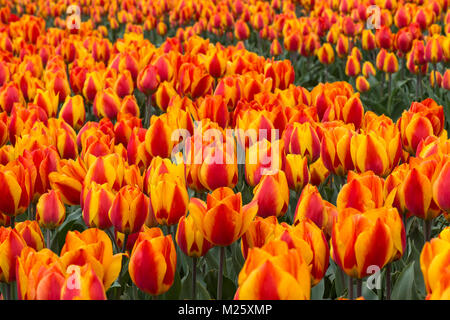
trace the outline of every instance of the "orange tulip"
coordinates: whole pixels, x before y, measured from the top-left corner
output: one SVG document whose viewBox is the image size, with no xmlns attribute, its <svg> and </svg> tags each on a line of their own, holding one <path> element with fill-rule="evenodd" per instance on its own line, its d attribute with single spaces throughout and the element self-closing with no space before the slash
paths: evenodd
<svg viewBox="0 0 450 320">
<path fill-rule="evenodd" d="M 269 242 L 261 248 L 253 248 L 249 250 L 249 254 L 242 270 L 239 275 L 238 282 L 239 286 L 234 299 L 246 299 L 275 300 L 280 299 L 306 300 L 310 298 L 310 289 L 311 285 L 310 274 L 308 268 L 299 252 L 295 249 L 289 249 L 288 245 L 284 242 L 279 240 L 274 240 Z"/>
<path fill-rule="evenodd" d="M 107 184 L 103 184 L 101 185 L 93 182 L 85 193 L 84 200 L 82 204 L 82 211 L 83 219 L 86 225 L 90 227 L 94 227 L 102 229 L 106 229 L 111 228 L 112 224 L 108 215 L 114 199 L 114 193 L 109 190 Z"/>
<path fill-rule="evenodd" d="M 173 285 L 177 259 L 175 247 L 171 236 L 164 236 L 162 232 L 159 228 L 152 228 L 145 232 L 140 233 L 132 251 L 128 268 L 129 273 L 132 280 L 140 289 L 149 294 L 154 295 L 158 295 L 167 291 Z"/>
<path fill-rule="evenodd" d="M 88 264 L 92 266 L 95 273 L 98 277 L 105 290 L 108 290 L 111 285 L 117 278 L 121 269 L 122 254 L 113 254 L 113 249 L 111 240 L 105 232 L 99 229 L 91 228 L 82 232 L 76 231 L 69 231 L 66 236 L 65 242 L 60 255 L 61 262 L 65 269 L 69 268 L 72 265 L 81 266 Z"/>
<path fill-rule="evenodd" d="M 198 228 L 194 222 L 193 218 L 190 216 L 184 216 L 179 220 L 176 235 L 176 240 L 178 245 L 183 252 L 185 254 L 190 257 L 195 257 L 197 258 L 205 255 L 212 246 L 212 244 L 204 238 L 201 232 Z"/>
<path fill-rule="evenodd" d="M 217 246 L 228 246 L 242 236 L 247 230 L 251 222 L 258 212 L 258 204 L 254 201 L 242 207 L 242 199 L 240 193 L 236 194 L 229 188 L 223 187 L 215 190 L 211 193 L 207 195 L 207 201 L 206 203 L 201 200 L 196 198 L 192 198 L 189 207 L 190 216 L 192 215 L 195 223 L 198 227 L 203 235 L 208 241 Z"/>
<path fill-rule="evenodd" d="M 339 212 L 337 220 L 334 226 L 331 242 L 331 257 L 347 275 L 360 279 L 366 277 L 370 272 L 370 266 L 377 266 L 381 269 L 392 259 L 394 246 L 389 226 L 378 216 L 374 219 L 368 217 L 352 208 L 350 208 Z"/>
<path fill-rule="evenodd" d="M 137 187 L 131 185 L 123 186 L 116 195 L 109 211 L 109 217 L 113 225 L 119 232 L 127 234 L 134 233 L 140 230 L 145 221 L 149 213 L 149 198 L 142 193 Z"/>
<path fill-rule="evenodd" d="M 253 191 L 253 201 L 257 202 L 258 210 L 258 216 L 265 218 L 269 216 L 282 217 L 287 211 L 289 203 L 289 189 L 286 176 L 282 170 L 272 174 L 263 175 L 260 181 Z"/>
<path fill-rule="evenodd" d="M 66 211 L 59 192 L 54 190 L 50 190 L 50 191 L 44 194 L 40 197 L 38 202 L 36 206 L 36 219 L 41 227 L 49 229 L 54 229 L 61 225 L 65 219 L 66 215 Z"/>
<path fill-rule="evenodd" d="M 10 283 L 16 280 L 16 261 L 17 257 L 21 254 L 22 249 L 26 247 L 27 245 L 17 230 L 9 228 L 0 227 L 0 281 L 3 282 Z"/>
<path fill-rule="evenodd" d="M 45 247 L 43 235 L 38 223 L 36 221 L 24 220 L 26 221 L 17 223 L 14 227 L 18 232 L 24 240 L 28 247 L 30 247 L 37 251 L 41 250 Z"/>
<path fill-rule="evenodd" d="M 28 248 L 23 249 L 17 260 L 17 294 L 19 300 L 60 300 L 61 296 L 61 290 L 65 280 L 65 274 L 64 269 L 57 255 L 47 248 L 37 252 L 32 248 Z"/>
</svg>

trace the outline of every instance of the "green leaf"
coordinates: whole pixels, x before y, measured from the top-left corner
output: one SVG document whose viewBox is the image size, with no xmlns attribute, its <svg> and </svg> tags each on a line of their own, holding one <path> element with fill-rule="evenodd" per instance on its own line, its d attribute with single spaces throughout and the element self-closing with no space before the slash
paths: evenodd
<svg viewBox="0 0 450 320">
<path fill-rule="evenodd" d="M 311 289 L 311 300 L 322 300 L 324 295 L 325 287 L 325 281 L 323 278 L 318 284 Z"/>
<path fill-rule="evenodd" d="M 417 296 L 416 292 L 415 279 L 414 269 L 415 261 L 409 263 L 406 267 L 401 273 L 393 288 L 391 296 L 391 300 L 408 300 L 415 299 Z"/>
</svg>

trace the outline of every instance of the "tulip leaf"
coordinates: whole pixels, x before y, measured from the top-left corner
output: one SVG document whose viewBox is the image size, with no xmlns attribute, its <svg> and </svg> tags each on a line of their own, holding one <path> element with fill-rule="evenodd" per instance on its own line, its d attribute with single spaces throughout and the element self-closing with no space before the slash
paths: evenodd
<svg viewBox="0 0 450 320">
<path fill-rule="evenodd" d="M 211 295 L 209 293 L 204 284 L 198 281 L 197 282 L 197 295 L 198 299 L 203 300 L 208 300 L 212 299 Z"/>
<path fill-rule="evenodd" d="M 69 231 L 76 231 L 74 230 L 83 231 L 86 229 L 82 216 L 82 212 L 81 208 L 79 208 L 72 212 L 67 216 L 65 220 L 53 233 L 52 246 L 52 250 L 59 254 L 60 251 L 64 245 L 66 236 Z"/>
<path fill-rule="evenodd" d="M 363 281 L 362 288 L 362 296 L 363 296 L 365 300 L 378 300 L 379 298 L 378 294 L 373 291 L 373 290 L 369 288 L 366 281 Z M 380 292 L 381 292 L 381 290 L 377 290 Z"/>
<path fill-rule="evenodd" d="M 322 300 L 324 295 L 325 289 L 325 281 L 323 278 L 320 282 L 311 289 L 311 300 Z"/>
<path fill-rule="evenodd" d="M 205 280 L 209 294 L 215 299 L 217 298 L 217 286 L 218 274 L 217 270 L 210 270 L 205 276 Z M 233 282 L 232 280 L 225 276 L 223 276 L 222 291 L 222 299 L 227 300 L 233 299 L 234 296 L 237 289 L 237 287 Z"/>
<path fill-rule="evenodd" d="M 415 281 L 414 266 L 416 262 L 412 260 L 401 273 L 394 285 L 391 296 L 391 300 L 407 300 L 416 299 L 417 297 Z"/>
</svg>

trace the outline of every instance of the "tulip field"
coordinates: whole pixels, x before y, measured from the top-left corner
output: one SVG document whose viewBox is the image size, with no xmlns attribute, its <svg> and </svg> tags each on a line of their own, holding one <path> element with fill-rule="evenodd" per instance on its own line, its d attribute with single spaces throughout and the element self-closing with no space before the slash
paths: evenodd
<svg viewBox="0 0 450 320">
<path fill-rule="evenodd" d="M 0 0 L 0 300 L 425 300 L 450 300 L 450 21 L 450 0 Z"/>
</svg>

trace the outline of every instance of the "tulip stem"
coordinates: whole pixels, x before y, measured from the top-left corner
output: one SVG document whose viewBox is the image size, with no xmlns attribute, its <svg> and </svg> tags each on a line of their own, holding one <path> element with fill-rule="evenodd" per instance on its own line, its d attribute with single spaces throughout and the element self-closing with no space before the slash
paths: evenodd
<svg viewBox="0 0 450 320">
<path fill-rule="evenodd" d="M 123 245 L 122 248 L 122 253 L 125 253 L 126 251 L 126 246 L 128 239 L 128 234 L 125 234 L 124 239 Z"/>
<path fill-rule="evenodd" d="M 193 264 L 192 275 L 192 299 L 195 300 L 196 300 L 196 273 L 197 263 L 197 259 L 198 258 L 194 257 L 192 259 Z"/>
<path fill-rule="evenodd" d="M 221 245 L 220 250 L 219 271 L 218 277 L 217 296 L 217 300 L 221 300 L 222 298 L 222 293 L 223 275 L 223 267 L 225 255 L 225 247 Z"/>
<path fill-rule="evenodd" d="M 434 63 L 434 79 L 433 88 L 437 88 L 437 75 L 436 77 L 437 69 L 437 65 L 438 64 Z"/>
<path fill-rule="evenodd" d="M 46 244 L 48 249 L 51 250 L 51 231 L 50 229 L 46 229 Z"/>
<path fill-rule="evenodd" d="M 420 100 L 420 98 L 422 95 L 421 84 L 422 80 L 422 76 L 420 70 L 417 74 L 416 79 L 416 92 L 417 100 Z"/>
<path fill-rule="evenodd" d="M 145 108 L 144 123 L 144 128 L 148 128 L 150 124 L 151 113 L 152 109 L 151 100 L 151 95 L 149 95 L 148 94 Z"/>
<path fill-rule="evenodd" d="M 15 216 L 11 216 L 10 220 L 10 224 L 13 229 L 15 225 Z"/>
<path fill-rule="evenodd" d="M 358 277 L 357 282 L 357 297 L 361 297 L 362 295 L 362 279 L 359 279 Z"/>
<path fill-rule="evenodd" d="M 386 266 L 386 300 L 390 300 L 391 298 L 391 265 L 389 262 Z"/>
<path fill-rule="evenodd" d="M 431 220 L 424 220 L 424 226 L 423 224 L 424 232 L 424 241 L 426 242 L 430 240 L 431 238 Z"/>
<path fill-rule="evenodd" d="M 349 300 L 353 300 L 353 278 L 350 276 L 348 276 L 348 298 Z"/>
</svg>

